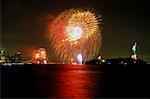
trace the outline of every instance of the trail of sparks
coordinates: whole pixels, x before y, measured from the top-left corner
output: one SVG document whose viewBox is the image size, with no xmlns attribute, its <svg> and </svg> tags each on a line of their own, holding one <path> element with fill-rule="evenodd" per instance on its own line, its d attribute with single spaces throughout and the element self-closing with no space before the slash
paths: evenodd
<svg viewBox="0 0 150 99">
<path fill-rule="evenodd" d="M 97 19 L 96 15 L 88 10 L 84 11 L 84 10 L 75 9 L 71 9 L 63 12 L 53 21 L 49 29 L 49 31 L 50 39 L 52 40 L 51 45 L 51 46 L 53 50 L 52 52 L 58 59 L 59 60 L 63 62 L 65 61 L 66 62 L 71 59 L 75 59 L 78 53 L 82 53 L 84 61 L 88 61 L 91 60 L 96 57 L 99 53 L 101 45 L 101 29 L 98 18 Z"/>
</svg>

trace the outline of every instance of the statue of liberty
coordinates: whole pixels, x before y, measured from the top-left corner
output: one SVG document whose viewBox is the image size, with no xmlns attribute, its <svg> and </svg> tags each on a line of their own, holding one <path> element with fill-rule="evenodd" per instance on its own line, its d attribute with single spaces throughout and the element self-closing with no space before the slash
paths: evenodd
<svg viewBox="0 0 150 99">
<path fill-rule="evenodd" d="M 132 59 L 137 60 L 137 53 L 136 55 L 137 47 L 137 42 L 135 42 L 134 45 L 133 44 L 131 51 L 132 49 L 133 54 L 131 56 Z"/>
<path fill-rule="evenodd" d="M 136 41 L 132 47 L 133 54 L 134 53 L 136 53 L 137 49 L 137 43 Z"/>
</svg>

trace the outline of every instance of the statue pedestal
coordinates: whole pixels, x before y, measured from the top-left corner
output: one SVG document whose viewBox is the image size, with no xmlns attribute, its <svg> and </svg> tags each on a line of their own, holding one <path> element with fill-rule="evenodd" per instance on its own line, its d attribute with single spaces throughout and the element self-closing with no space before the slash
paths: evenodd
<svg viewBox="0 0 150 99">
<path fill-rule="evenodd" d="M 136 53 L 132 55 L 131 54 L 131 58 L 135 60 L 137 60 L 137 56 Z"/>
</svg>

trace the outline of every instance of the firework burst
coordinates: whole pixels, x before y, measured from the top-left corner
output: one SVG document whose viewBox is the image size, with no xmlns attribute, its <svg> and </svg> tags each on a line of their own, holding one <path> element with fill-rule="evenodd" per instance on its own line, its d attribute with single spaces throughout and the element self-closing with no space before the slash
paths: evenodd
<svg viewBox="0 0 150 99">
<path fill-rule="evenodd" d="M 81 53 L 84 61 L 88 61 L 95 58 L 99 53 L 99 52 L 101 45 L 101 27 L 99 19 L 98 19 L 94 13 L 88 10 L 71 9 L 63 12 L 53 21 L 49 28 L 49 33 L 51 41 L 52 40 L 51 44 L 52 52 L 59 60 L 64 61 L 68 61 L 69 59 L 73 59 L 75 60 L 78 53 Z"/>
</svg>

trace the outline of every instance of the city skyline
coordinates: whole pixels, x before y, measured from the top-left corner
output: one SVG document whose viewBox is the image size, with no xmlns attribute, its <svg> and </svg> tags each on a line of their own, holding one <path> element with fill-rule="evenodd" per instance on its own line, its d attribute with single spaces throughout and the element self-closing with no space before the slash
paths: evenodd
<svg viewBox="0 0 150 99">
<path fill-rule="evenodd" d="M 103 1 L 96 0 L 92 1 L 89 0 L 85 1 L 74 0 L 70 1 L 65 0 L 61 1 L 47 0 L 20 0 L 22 1 L 14 0 L 15 1 L 7 0 L 3 0 L 1 4 L 2 5 L 1 28 L 1 48 L 7 52 L 5 53 L 11 53 L 15 51 L 21 51 L 23 57 L 30 57 L 32 51 L 40 47 L 44 47 L 47 51 L 49 56 L 50 50 L 46 31 L 47 21 L 53 21 L 57 16 L 59 14 L 65 10 L 72 8 L 85 8 L 94 9 L 97 15 L 102 15 L 103 19 L 102 46 L 100 51 L 102 56 L 107 57 L 130 57 L 132 44 L 136 41 L 138 42 L 137 54 L 140 58 L 150 62 L 150 54 L 149 49 L 150 51 L 149 40 L 150 34 L 149 25 L 148 8 L 146 5 L 146 1 L 142 3 L 138 1 L 130 1 L 128 0 L 123 2 L 119 1 L 107 2 L 103 0 Z"/>
</svg>

